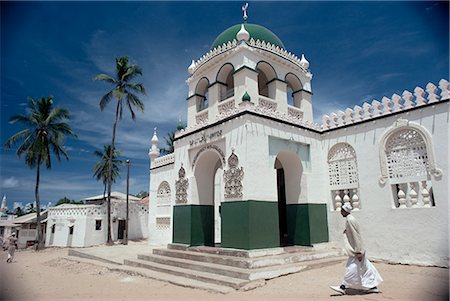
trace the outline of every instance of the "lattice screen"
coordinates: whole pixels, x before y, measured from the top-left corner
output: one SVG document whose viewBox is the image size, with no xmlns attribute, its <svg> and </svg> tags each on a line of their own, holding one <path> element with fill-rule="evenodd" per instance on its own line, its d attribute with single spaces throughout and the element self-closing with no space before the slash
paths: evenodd
<svg viewBox="0 0 450 301">
<path fill-rule="evenodd" d="M 355 152 L 352 146 L 346 143 L 338 143 L 331 148 L 328 155 L 329 173 L 330 186 L 333 188 L 338 187 L 358 187 L 358 172 Z"/>
<path fill-rule="evenodd" d="M 416 177 L 419 179 L 426 178 L 429 164 L 426 146 L 425 142 L 419 133 L 415 129 L 409 128 L 394 132 L 388 139 L 386 143 L 385 149 L 387 160 L 387 167 L 389 178 L 393 180 L 399 180 L 403 178 Z"/>
</svg>

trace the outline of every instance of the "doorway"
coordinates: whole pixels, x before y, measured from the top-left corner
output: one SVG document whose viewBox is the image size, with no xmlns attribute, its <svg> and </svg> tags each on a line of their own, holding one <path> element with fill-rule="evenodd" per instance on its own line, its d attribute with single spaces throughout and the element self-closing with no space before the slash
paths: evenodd
<svg viewBox="0 0 450 301">
<path fill-rule="evenodd" d="M 280 246 L 288 246 L 288 238 L 287 219 L 286 196 L 285 175 L 284 170 L 280 162 L 276 159 L 277 183 L 277 188 L 278 208 L 279 228 Z"/>
<path fill-rule="evenodd" d="M 125 220 L 119 220 L 118 227 L 118 239 L 124 239 L 124 234 L 126 225 L 125 224 Z"/>
</svg>

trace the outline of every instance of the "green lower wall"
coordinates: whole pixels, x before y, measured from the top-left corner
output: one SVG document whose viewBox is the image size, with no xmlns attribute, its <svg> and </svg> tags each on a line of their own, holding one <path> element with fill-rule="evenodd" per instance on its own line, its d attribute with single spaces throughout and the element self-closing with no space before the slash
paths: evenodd
<svg viewBox="0 0 450 301">
<path fill-rule="evenodd" d="M 290 204 L 286 206 L 287 210 L 288 236 L 288 243 L 291 245 L 300 245 L 309 246 L 316 243 L 327 242 L 329 241 L 327 215 L 327 208 L 326 204 Z"/>
<path fill-rule="evenodd" d="M 221 246 L 226 248 L 247 249 L 255 249 L 276 247 L 280 246 L 278 211 L 278 202 L 249 200 L 247 201 L 223 202 L 221 206 Z M 326 204 L 289 204 L 286 206 L 287 214 L 288 244 L 309 246 L 313 244 L 329 241 Z M 214 207 L 205 205 L 179 205 L 173 207 L 173 242 L 185 244 L 192 246 L 203 245 L 214 246 Z"/>
<path fill-rule="evenodd" d="M 278 206 L 278 203 L 274 202 L 249 200 L 247 201 L 223 202 L 221 206 L 221 217 L 222 221 L 221 242 L 222 247 L 242 249 L 254 249 L 275 247 L 279 246 Z"/>
<path fill-rule="evenodd" d="M 173 242 L 185 244 L 192 246 L 203 245 L 210 246 L 214 246 L 214 206 L 202 205 L 179 205 L 173 207 Z"/>
</svg>

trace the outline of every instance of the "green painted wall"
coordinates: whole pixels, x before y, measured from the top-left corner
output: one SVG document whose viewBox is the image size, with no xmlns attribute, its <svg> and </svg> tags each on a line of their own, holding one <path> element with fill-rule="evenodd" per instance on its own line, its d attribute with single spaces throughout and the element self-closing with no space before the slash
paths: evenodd
<svg viewBox="0 0 450 301">
<path fill-rule="evenodd" d="M 204 205 L 178 205 L 173 207 L 173 242 L 185 244 L 192 246 L 202 245 L 213 246 L 214 244 L 214 206 Z"/>
<path fill-rule="evenodd" d="M 273 202 L 249 200 L 247 201 L 223 202 L 221 205 L 222 230 L 221 237 L 221 247 L 243 249 L 254 249 L 275 247 L 279 246 L 278 206 L 277 202 Z"/>
<path fill-rule="evenodd" d="M 308 246 L 316 243 L 327 242 L 329 241 L 327 215 L 327 208 L 326 204 L 289 204 L 287 207 L 288 239 L 288 243 L 291 245 L 303 245 Z"/>
</svg>

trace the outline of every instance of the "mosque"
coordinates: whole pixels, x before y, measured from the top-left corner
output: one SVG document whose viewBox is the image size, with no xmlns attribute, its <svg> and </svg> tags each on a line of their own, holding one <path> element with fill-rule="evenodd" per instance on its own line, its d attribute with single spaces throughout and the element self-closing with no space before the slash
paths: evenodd
<svg viewBox="0 0 450 301">
<path fill-rule="evenodd" d="M 421 87 L 355 107 L 324 115 L 320 124 L 313 122 L 313 106 L 312 73 L 306 58 L 287 51 L 283 42 L 270 30 L 260 25 L 247 23 L 244 10 L 244 22 L 227 28 L 214 40 L 209 51 L 188 67 L 187 128 L 180 127 L 175 135 L 174 152 L 160 157 L 156 128 L 149 153 L 150 167 L 149 243 L 153 245 L 176 243 L 192 246 L 220 246 L 226 248 L 250 250 L 281 247 L 294 245 L 309 246 L 327 242 L 342 243 L 343 220 L 339 208 L 347 202 L 354 208 L 352 213 L 360 222 L 367 251 L 371 258 L 390 262 L 448 266 L 448 202 L 448 141 L 450 84 L 445 78 L 436 84 L 426 83 L 425 90 Z"/>
</svg>

